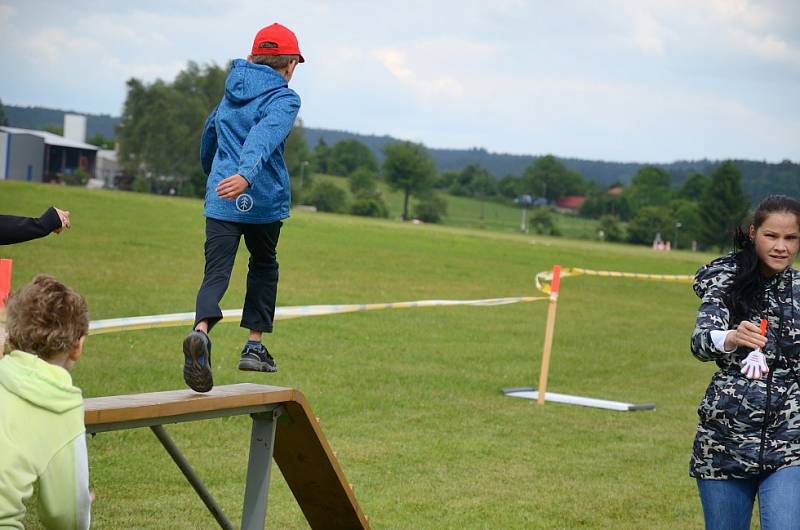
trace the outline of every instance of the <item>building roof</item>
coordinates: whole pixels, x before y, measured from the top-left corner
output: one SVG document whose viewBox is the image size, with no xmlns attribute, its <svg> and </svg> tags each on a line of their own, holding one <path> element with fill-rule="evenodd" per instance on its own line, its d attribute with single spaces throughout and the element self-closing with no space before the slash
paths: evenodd
<svg viewBox="0 0 800 530">
<path fill-rule="evenodd" d="M 50 145 L 64 147 L 97 151 L 98 147 L 93 145 L 68 139 L 56 134 L 45 131 L 4 126 L 0 126 L 0 131 L 12 134 L 28 134 L 41 137 L 46 145 Z"/>
<path fill-rule="evenodd" d="M 556 201 L 556 206 L 561 208 L 576 209 L 580 207 L 586 200 L 585 196 L 574 196 L 566 196 L 561 198 Z"/>
</svg>

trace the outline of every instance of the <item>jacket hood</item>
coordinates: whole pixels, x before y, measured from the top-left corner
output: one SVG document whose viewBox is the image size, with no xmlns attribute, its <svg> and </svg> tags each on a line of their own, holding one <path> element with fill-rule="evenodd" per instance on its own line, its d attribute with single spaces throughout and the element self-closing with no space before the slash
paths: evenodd
<svg viewBox="0 0 800 530">
<path fill-rule="evenodd" d="M 227 78 L 225 88 L 225 97 L 232 101 L 242 103 L 250 101 L 275 89 L 288 86 L 287 81 L 273 69 L 264 65 L 258 65 L 242 59 L 235 59 Z"/>
<path fill-rule="evenodd" d="M 696 272 L 693 286 L 694 290 L 698 297 L 702 298 L 711 285 L 729 284 L 733 279 L 735 275 L 737 267 L 735 253 L 730 253 L 714 260 L 708 264 L 703 266 Z"/>
<path fill-rule="evenodd" d="M 19 351 L 13 351 L 0 360 L 0 384 L 10 392 L 37 406 L 60 414 L 81 406 L 83 402 L 80 389 L 73 386 L 71 376 L 64 368 L 48 363 L 34 355 Z"/>
</svg>

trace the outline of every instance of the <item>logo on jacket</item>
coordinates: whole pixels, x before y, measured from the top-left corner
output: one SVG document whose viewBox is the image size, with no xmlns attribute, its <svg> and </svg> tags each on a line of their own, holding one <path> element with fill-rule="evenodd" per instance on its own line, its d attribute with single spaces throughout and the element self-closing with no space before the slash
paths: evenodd
<svg viewBox="0 0 800 530">
<path fill-rule="evenodd" d="M 242 194 L 237 197 L 235 204 L 236 208 L 241 212 L 247 212 L 251 210 L 254 204 L 253 198 L 248 194 Z"/>
</svg>

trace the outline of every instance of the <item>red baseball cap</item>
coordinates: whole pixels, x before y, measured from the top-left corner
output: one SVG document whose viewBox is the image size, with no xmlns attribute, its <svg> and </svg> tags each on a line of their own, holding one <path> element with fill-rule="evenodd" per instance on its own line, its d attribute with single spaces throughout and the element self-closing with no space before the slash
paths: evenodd
<svg viewBox="0 0 800 530">
<path fill-rule="evenodd" d="M 274 23 L 263 28 L 256 34 L 252 48 L 251 55 L 298 55 L 301 63 L 305 61 L 300 51 L 297 39 L 294 33 L 286 27 L 278 23 Z"/>
</svg>

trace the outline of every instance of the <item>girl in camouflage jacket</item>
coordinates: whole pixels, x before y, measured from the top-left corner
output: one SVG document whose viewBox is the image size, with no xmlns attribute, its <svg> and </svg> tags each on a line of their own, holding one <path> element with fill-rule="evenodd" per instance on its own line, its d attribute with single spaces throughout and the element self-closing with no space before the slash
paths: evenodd
<svg viewBox="0 0 800 530">
<path fill-rule="evenodd" d="M 735 241 L 736 251 L 713 261 L 696 272 L 694 290 L 702 300 L 691 342 L 692 353 L 702 361 L 715 361 L 719 369 L 713 376 L 698 409 L 699 421 L 690 467 L 690 475 L 697 479 L 707 528 L 749 528 L 755 496 L 759 498 L 762 528 L 800 528 L 800 367 L 800 274 L 791 267 L 800 246 L 800 201 L 783 196 L 770 196 L 761 203 L 747 232 L 738 229 Z M 762 336 L 759 321 L 766 320 L 766 337 Z"/>
</svg>

